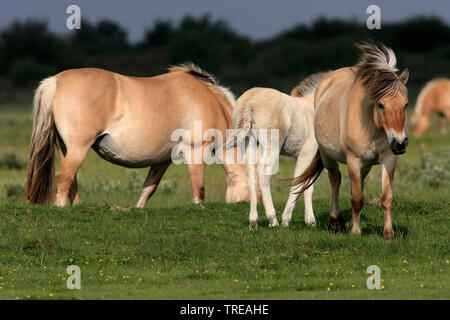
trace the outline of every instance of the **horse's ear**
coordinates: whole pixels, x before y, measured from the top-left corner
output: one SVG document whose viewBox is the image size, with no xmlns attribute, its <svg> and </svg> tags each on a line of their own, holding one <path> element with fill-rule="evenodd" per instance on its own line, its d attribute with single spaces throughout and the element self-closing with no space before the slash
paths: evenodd
<svg viewBox="0 0 450 320">
<path fill-rule="evenodd" d="M 402 83 L 406 84 L 407 80 L 408 82 L 409 75 L 409 71 L 406 67 L 403 72 L 400 74 L 399 78 Z"/>
</svg>

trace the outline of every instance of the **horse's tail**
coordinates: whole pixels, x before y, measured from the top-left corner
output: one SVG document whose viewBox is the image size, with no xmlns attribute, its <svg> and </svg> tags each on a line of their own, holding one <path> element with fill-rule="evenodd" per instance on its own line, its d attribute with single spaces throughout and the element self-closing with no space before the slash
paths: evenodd
<svg viewBox="0 0 450 320">
<path fill-rule="evenodd" d="M 46 202 L 54 179 L 54 153 L 57 133 L 53 117 L 52 108 L 53 98 L 55 93 L 57 81 L 55 77 L 49 77 L 42 81 L 36 91 L 34 97 L 33 120 L 33 125 L 30 148 L 27 179 L 26 202 L 42 204 Z"/>
<path fill-rule="evenodd" d="M 251 104 L 244 102 L 238 100 L 235 107 L 233 111 L 233 122 L 235 130 L 233 134 L 228 139 L 227 143 L 226 148 L 234 148 L 242 142 L 251 130 L 254 123 L 253 116 L 253 109 Z"/>
<path fill-rule="evenodd" d="M 321 72 L 313 74 L 310 75 L 301 81 L 297 86 L 293 88 L 291 92 L 291 96 L 300 97 L 304 97 L 314 92 L 314 91 L 320 82 L 329 72 L 329 71 L 325 72 Z"/>
<path fill-rule="evenodd" d="M 301 175 L 292 179 L 291 187 L 297 187 L 302 186 L 300 190 L 295 193 L 301 194 L 311 186 L 317 180 L 324 168 L 324 167 L 319 150 L 318 150 L 310 165 L 308 167 Z"/>
</svg>

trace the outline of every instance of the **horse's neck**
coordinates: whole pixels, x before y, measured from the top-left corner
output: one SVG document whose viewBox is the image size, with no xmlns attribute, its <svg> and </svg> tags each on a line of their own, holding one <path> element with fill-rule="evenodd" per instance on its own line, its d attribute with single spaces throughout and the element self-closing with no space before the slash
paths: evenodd
<svg viewBox="0 0 450 320">
<path fill-rule="evenodd" d="M 355 95 L 351 96 L 347 105 L 346 116 L 346 137 L 350 140 L 349 143 L 358 143 L 359 146 L 366 145 L 369 147 L 373 146 L 374 141 L 378 139 L 383 134 L 383 130 L 376 122 L 375 112 L 374 107 L 365 95 L 363 90 Z"/>
</svg>

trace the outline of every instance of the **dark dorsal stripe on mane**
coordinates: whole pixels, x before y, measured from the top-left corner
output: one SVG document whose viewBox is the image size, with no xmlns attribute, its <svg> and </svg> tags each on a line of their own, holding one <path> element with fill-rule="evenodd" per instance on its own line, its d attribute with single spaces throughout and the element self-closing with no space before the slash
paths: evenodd
<svg viewBox="0 0 450 320">
<path fill-rule="evenodd" d="M 363 43 L 356 45 L 361 51 L 360 59 L 357 65 L 356 78 L 359 79 L 368 91 L 370 96 L 375 100 L 378 100 L 385 97 L 393 97 L 398 91 L 402 92 L 406 97 L 407 93 L 407 90 L 405 85 L 399 78 L 396 73 L 398 71 L 396 67 L 396 56 L 392 49 L 389 48 L 382 44 L 378 46 L 372 43 L 363 42 Z"/>
<path fill-rule="evenodd" d="M 169 68 L 169 72 L 183 72 L 188 73 L 207 85 L 212 87 L 224 97 L 233 108 L 235 106 L 236 100 L 234 95 L 229 88 L 222 86 L 217 78 L 211 74 L 205 71 L 198 66 L 191 62 L 187 62 L 176 66 L 172 66 Z"/>
<path fill-rule="evenodd" d="M 200 67 L 191 62 L 187 62 L 179 65 L 170 67 L 169 70 L 171 72 L 176 72 L 180 71 L 185 72 L 195 77 L 206 84 L 215 86 L 219 86 L 219 82 L 216 77 L 200 68 Z"/>
<path fill-rule="evenodd" d="M 291 96 L 302 97 L 303 97 L 313 92 L 319 83 L 324 77 L 328 72 L 320 72 L 308 76 L 308 77 L 302 80 L 297 86 L 293 88 L 291 92 Z"/>
</svg>

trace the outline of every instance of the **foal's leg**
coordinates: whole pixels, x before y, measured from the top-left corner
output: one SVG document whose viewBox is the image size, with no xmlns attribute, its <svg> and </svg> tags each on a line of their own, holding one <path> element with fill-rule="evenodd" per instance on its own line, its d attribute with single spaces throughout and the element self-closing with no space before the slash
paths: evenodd
<svg viewBox="0 0 450 320">
<path fill-rule="evenodd" d="M 300 152 L 297 158 L 296 165 L 294 172 L 294 177 L 300 176 L 308 167 L 315 156 L 317 151 L 317 144 L 315 143 L 310 147 L 304 146 Z M 300 190 L 302 186 L 294 188 L 291 188 L 289 196 L 282 216 L 282 225 L 286 227 L 289 225 L 292 215 L 293 210 L 295 207 L 296 200 L 298 199 L 299 195 L 296 191 Z M 309 226 L 316 226 L 312 205 L 312 195 L 314 189 L 312 185 L 311 187 L 304 191 L 305 215 L 305 223 Z"/>
<path fill-rule="evenodd" d="M 56 196 L 55 205 L 60 206 L 65 206 L 68 202 L 70 197 L 71 202 L 75 203 L 79 202 L 77 194 L 77 190 L 76 173 L 82 164 L 86 156 L 88 150 L 90 146 L 78 146 L 76 145 L 72 146 L 68 145 L 65 157 L 61 157 L 61 167 L 57 175 L 57 192 Z"/>
<path fill-rule="evenodd" d="M 164 163 L 151 167 L 144 183 L 143 189 L 141 193 L 140 197 L 136 205 L 137 208 L 144 208 L 150 198 L 156 190 L 162 177 L 171 163 L 171 162 Z"/>
<path fill-rule="evenodd" d="M 351 201 L 352 207 L 352 217 L 350 225 L 350 233 L 359 235 L 361 234 L 360 225 L 360 214 L 362 210 L 364 202 L 362 187 L 361 167 L 360 166 L 359 159 L 351 155 L 347 157 L 347 164 L 350 178 L 351 182 L 351 191 L 352 197 Z"/>
<path fill-rule="evenodd" d="M 258 225 L 257 221 L 258 221 L 257 205 L 258 201 L 257 194 L 257 184 L 256 165 L 252 164 L 248 164 L 247 167 L 247 182 L 249 190 L 250 198 L 250 206 L 249 221 L 249 225 L 250 229 L 256 229 Z"/>
<path fill-rule="evenodd" d="M 279 225 L 276 216 L 276 212 L 274 207 L 272 198 L 271 194 L 270 185 L 271 174 L 274 162 L 279 155 L 275 155 L 270 157 L 269 163 L 262 163 L 261 159 L 257 166 L 257 173 L 261 191 L 262 200 L 265 208 L 266 216 L 269 222 L 269 227 L 275 227 Z"/>
<path fill-rule="evenodd" d="M 305 215 L 304 219 L 307 226 L 314 227 L 316 226 L 315 216 L 314 215 L 312 203 L 312 198 L 314 190 L 314 185 L 311 185 L 309 188 L 304 191 L 304 197 Z"/>
<path fill-rule="evenodd" d="M 391 215 L 391 211 L 393 203 L 393 195 L 392 188 L 396 163 L 396 156 L 392 155 L 388 155 L 381 159 L 382 177 L 382 188 L 381 205 L 384 212 L 385 218 L 384 232 L 383 232 L 385 240 L 391 240 L 394 236 L 394 232 L 392 226 Z"/>
</svg>

